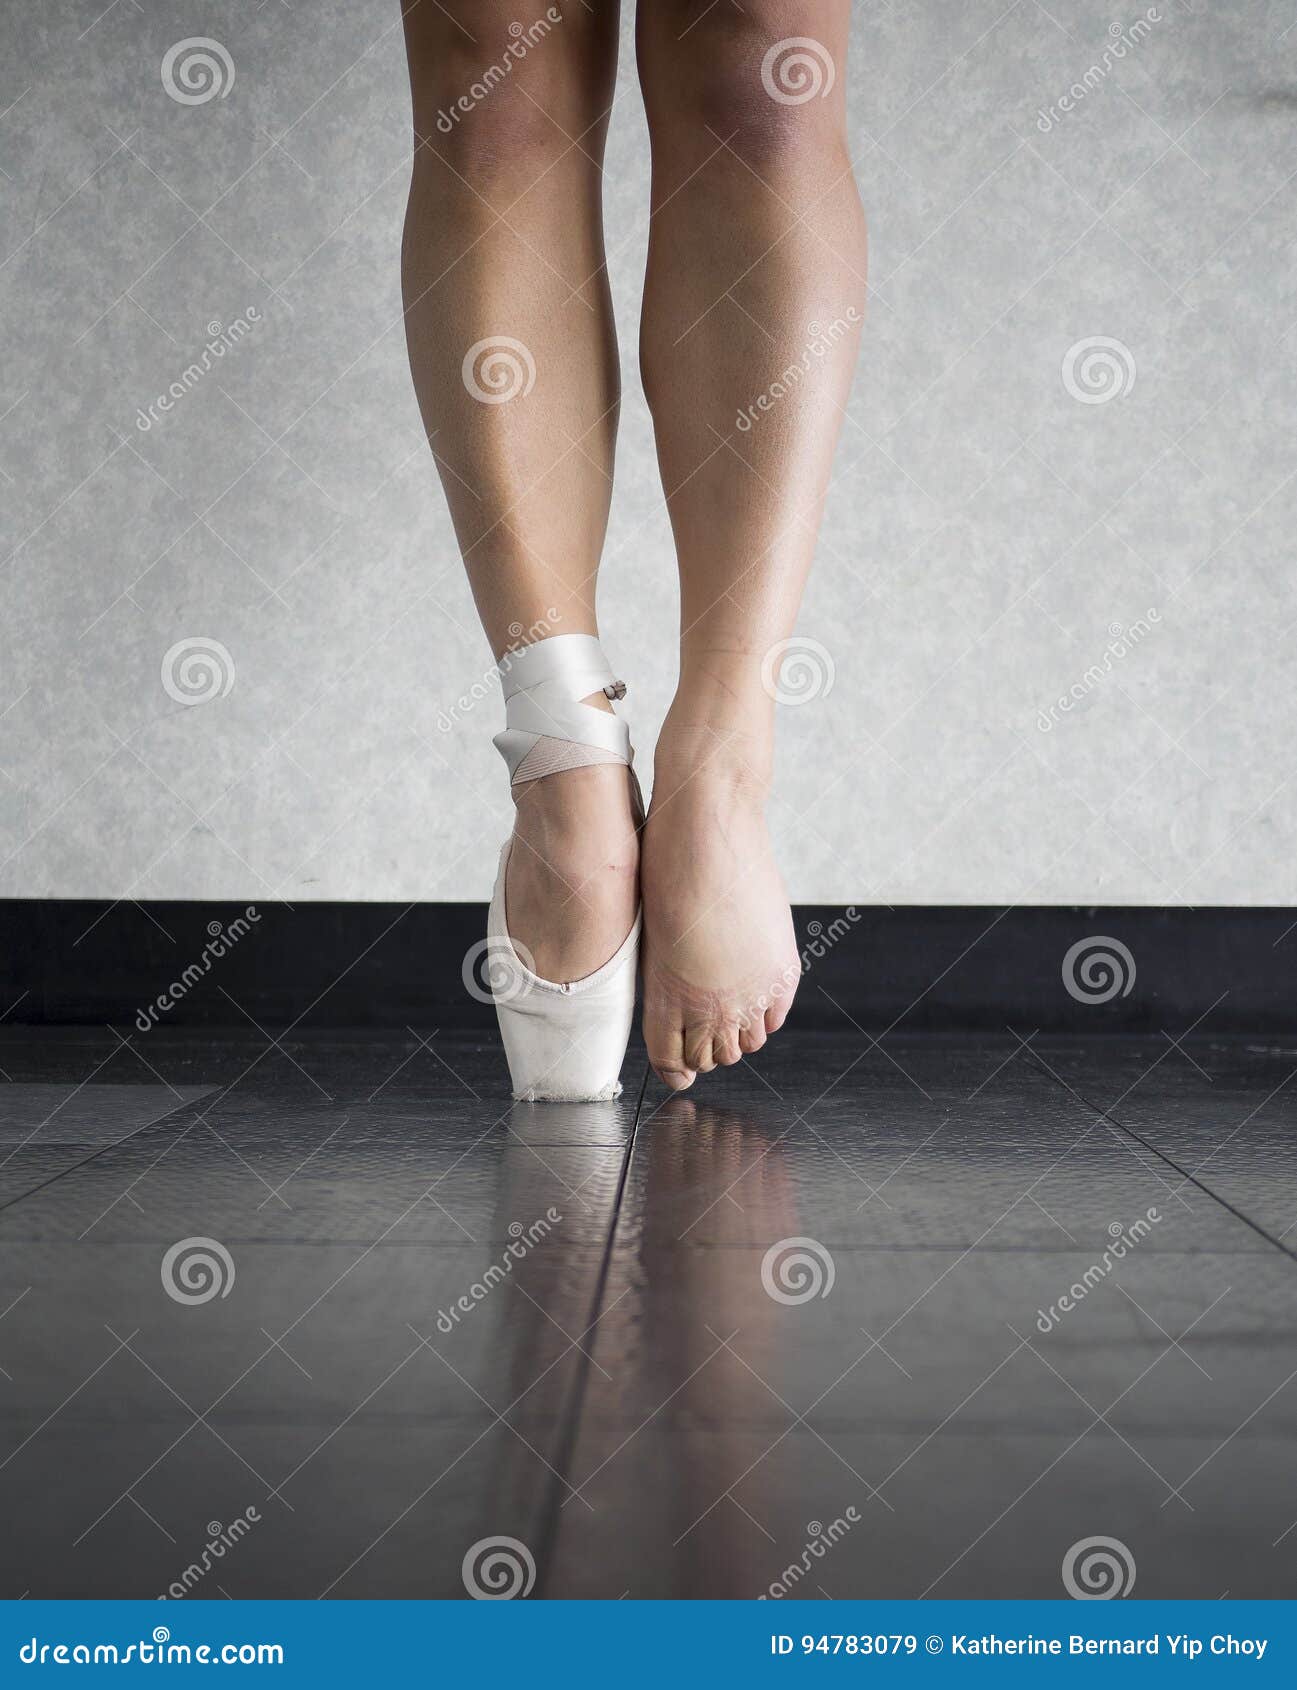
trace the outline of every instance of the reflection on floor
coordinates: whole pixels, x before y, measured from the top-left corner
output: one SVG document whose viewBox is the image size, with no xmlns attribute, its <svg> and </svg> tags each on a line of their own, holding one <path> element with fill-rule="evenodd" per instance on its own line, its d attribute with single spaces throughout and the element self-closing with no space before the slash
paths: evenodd
<svg viewBox="0 0 1297 1690">
<path fill-rule="evenodd" d="M 669 1101 L 633 1062 L 622 1102 L 578 1107 L 510 1105 L 493 1043 L 464 1036 L 205 1040 L 6 1029 L 0 1057 L 0 1596 L 453 1596 L 481 1589 L 547 1596 L 1049 1597 L 1105 1580 L 1148 1597 L 1290 1596 L 1297 1583 L 1297 1198 L 1295 1050 L 1247 1041 L 865 1038 L 861 1034 L 784 1036 L 758 1058 Z"/>
</svg>

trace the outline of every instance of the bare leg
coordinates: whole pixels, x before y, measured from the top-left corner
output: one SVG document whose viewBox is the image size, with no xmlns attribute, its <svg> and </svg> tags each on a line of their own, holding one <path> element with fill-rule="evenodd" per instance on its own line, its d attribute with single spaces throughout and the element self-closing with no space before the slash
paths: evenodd
<svg viewBox="0 0 1297 1690">
<path fill-rule="evenodd" d="M 774 645 L 791 635 L 810 561 L 855 356 L 864 298 L 865 228 L 843 134 L 849 0 L 718 0 L 646 0 L 639 8 L 638 51 L 653 144 L 653 222 L 644 310 L 642 360 L 679 559 L 682 606 L 680 682 L 657 751 L 643 866 L 646 932 L 644 1027 L 650 1058 L 667 1083 L 683 1089 L 697 1073 L 756 1049 L 782 1023 L 800 975 L 790 913 L 768 841 L 763 809 L 771 772 L 775 704 L 762 670 Z"/>
<path fill-rule="evenodd" d="M 417 394 L 483 624 L 498 660 L 510 647 L 552 634 L 597 632 L 594 587 L 608 516 L 619 391 L 615 336 L 604 267 L 600 173 L 617 49 L 618 0 L 592 0 L 513 33 L 514 0 L 403 0 L 415 128 L 415 156 L 403 249 L 403 281 L 410 360 Z M 618 947 L 634 919 L 638 851 L 627 770 L 597 765 L 548 777 L 519 788 L 508 890 L 510 930 L 548 979 L 573 980 L 597 968 Z"/>
</svg>

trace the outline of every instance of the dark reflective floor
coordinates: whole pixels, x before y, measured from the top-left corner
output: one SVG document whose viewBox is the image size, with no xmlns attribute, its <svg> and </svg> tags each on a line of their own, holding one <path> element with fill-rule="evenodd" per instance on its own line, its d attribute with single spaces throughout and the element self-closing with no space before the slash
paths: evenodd
<svg viewBox="0 0 1297 1690">
<path fill-rule="evenodd" d="M 0 1063 L 0 1596 L 463 1596 L 465 1554 L 499 1536 L 543 1596 L 1061 1596 L 1068 1550 L 1093 1536 L 1119 1540 L 1144 1597 L 1292 1596 L 1297 1574 L 1297 1050 L 1250 1041 L 948 1039 L 797 1035 L 674 1101 L 636 1082 L 619 1105 L 510 1105 L 494 1045 L 462 1036 L 205 1040 L 3 1030 Z"/>
</svg>

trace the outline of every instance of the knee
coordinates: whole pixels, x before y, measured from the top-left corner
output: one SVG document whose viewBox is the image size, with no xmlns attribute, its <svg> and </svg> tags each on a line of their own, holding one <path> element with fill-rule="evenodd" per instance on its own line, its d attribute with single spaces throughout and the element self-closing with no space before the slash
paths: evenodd
<svg viewBox="0 0 1297 1690">
<path fill-rule="evenodd" d="M 677 140 L 693 149 L 711 151 L 722 139 L 751 165 L 842 147 L 844 126 L 843 71 L 830 47 L 810 34 L 790 35 L 790 7 L 775 0 L 748 0 L 742 13 L 731 7 L 716 7 L 700 16 L 696 0 L 659 0 L 641 38 L 640 69 L 655 144 L 670 146 Z"/>
<path fill-rule="evenodd" d="M 470 182 L 520 172 L 533 175 L 572 144 L 568 137 L 585 129 L 589 119 L 580 119 L 580 77 L 565 43 L 550 39 L 567 24 L 553 5 L 528 24 L 512 21 L 513 0 L 477 0 L 470 9 L 460 0 L 434 7 L 426 0 L 419 7 L 420 31 L 413 31 L 407 13 L 407 38 L 413 98 L 415 136 L 422 158 L 442 160 Z M 471 33 L 458 13 L 471 12 Z"/>
<path fill-rule="evenodd" d="M 511 175 L 536 176 L 569 142 L 549 115 L 550 106 L 530 99 L 520 84 L 505 86 L 477 80 L 444 83 L 435 109 L 427 108 L 416 118 L 416 137 L 421 156 L 439 160 L 472 185 Z"/>
</svg>

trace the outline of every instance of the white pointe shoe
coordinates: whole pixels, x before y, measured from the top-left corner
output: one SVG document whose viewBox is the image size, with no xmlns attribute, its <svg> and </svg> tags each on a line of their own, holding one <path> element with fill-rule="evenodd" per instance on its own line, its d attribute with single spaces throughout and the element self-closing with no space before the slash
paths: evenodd
<svg viewBox="0 0 1297 1690">
<path fill-rule="evenodd" d="M 616 1098 L 622 1090 L 619 1078 L 633 1018 L 642 920 L 638 907 L 633 927 L 613 956 L 594 973 L 568 984 L 538 977 L 508 935 L 505 888 L 511 840 L 503 847 L 488 920 L 488 972 L 516 1099 L 528 1101 L 596 1101 Z M 626 692 L 605 659 L 599 641 L 591 635 L 555 635 L 512 652 L 500 662 L 508 725 L 494 740 L 509 766 L 512 785 L 595 763 L 631 764 L 633 755 L 625 722 L 581 700 L 600 691 L 617 700 Z"/>
</svg>

